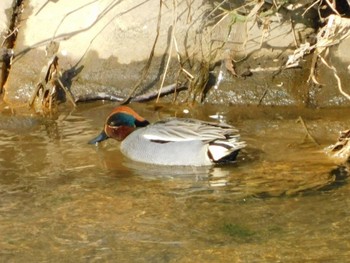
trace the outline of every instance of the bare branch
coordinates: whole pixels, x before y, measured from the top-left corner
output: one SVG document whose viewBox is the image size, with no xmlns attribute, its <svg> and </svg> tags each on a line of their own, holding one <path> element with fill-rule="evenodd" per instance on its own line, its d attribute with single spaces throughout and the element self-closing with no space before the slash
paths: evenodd
<svg viewBox="0 0 350 263">
<path fill-rule="evenodd" d="M 338 86 L 338 88 L 341 94 L 347 98 L 349 101 L 350 99 L 350 95 L 343 91 L 340 78 L 339 77 L 334 66 L 332 66 L 333 71 L 334 73 L 334 77 L 336 78 Z"/>
<path fill-rule="evenodd" d="M 168 55 L 168 57 L 162 79 L 158 92 L 158 97 L 157 95 L 156 104 L 157 102 L 158 104 L 161 92 L 161 91 L 163 87 L 167 73 L 167 72 L 170 62 L 172 54 L 173 44 L 175 40 L 175 34 L 177 18 L 177 0 L 173 0 L 173 21 L 171 35 L 171 40 Z"/>
</svg>

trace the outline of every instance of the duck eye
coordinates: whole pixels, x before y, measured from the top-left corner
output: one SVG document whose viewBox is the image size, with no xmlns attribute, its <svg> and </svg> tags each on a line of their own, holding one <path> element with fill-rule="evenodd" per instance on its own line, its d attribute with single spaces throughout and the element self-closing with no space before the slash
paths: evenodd
<svg viewBox="0 0 350 263">
<path fill-rule="evenodd" d="M 108 118 L 107 122 L 107 126 L 108 125 L 112 127 L 125 126 L 134 126 L 135 124 L 135 119 L 133 116 L 123 113 L 116 113 L 118 114 L 114 114 Z"/>
<path fill-rule="evenodd" d="M 123 126 L 123 123 L 119 121 L 114 120 L 112 121 L 111 121 L 107 124 L 112 127 L 116 127 Z"/>
<path fill-rule="evenodd" d="M 107 124 L 110 126 L 120 126 L 121 124 L 121 123 L 117 116 L 114 115 L 112 116 L 107 120 Z"/>
</svg>

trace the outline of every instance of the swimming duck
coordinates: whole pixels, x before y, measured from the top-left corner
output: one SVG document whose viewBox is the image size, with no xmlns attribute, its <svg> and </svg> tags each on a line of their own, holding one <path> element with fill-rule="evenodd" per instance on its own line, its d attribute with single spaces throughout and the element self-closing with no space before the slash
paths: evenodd
<svg viewBox="0 0 350 263">
<path fill-rule="evenodd" d="M 151 124 L 132 109 L 126 106 L 117 106 L 110 114 L 107 118 L 102 132 L 88 143 L 92 144 L 96 144 L 106 139 L 111 138 L 121 141 L 120 150 L 127 157 L 132 160 L 145 163 L 163 165 L 203 166 L 234 161 L 240 149 L 246 146 L 245 142 L 241 141 L 237 129 L 227 124 L 207 122 L 194 119 L 180 118 L 171 118 Z"/>
</svg>

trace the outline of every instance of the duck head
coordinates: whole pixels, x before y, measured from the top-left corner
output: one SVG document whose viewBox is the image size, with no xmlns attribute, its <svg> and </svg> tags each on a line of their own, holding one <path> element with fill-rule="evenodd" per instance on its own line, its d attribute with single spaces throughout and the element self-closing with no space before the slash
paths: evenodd
<svg viewBox="0 0 350 263">
<path fill-rule="evenodd" d="M 142 117 L 129 107 L 125 106 L 118 106 L 113 110 L 107 118 L 105 123 L 104 128 L 100 134 L 95 138 L 89 141 L 89 144 L 95 144 L 104 140 L 111 138 L 121 141 L 126 138 L 129 134 L 139 127 L 145 127 L 150 123 Z"/>
</svg>

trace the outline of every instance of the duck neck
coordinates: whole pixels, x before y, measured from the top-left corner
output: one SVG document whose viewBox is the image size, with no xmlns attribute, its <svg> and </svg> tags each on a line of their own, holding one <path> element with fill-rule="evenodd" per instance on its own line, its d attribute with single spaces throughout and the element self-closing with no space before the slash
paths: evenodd
<svg viewBox="0 0 350 263">
<path fill-rule="evenodd" d="M 144 127 L 150 124 L 147 120 L 144 120 L 140 121 L 136 119 L 135 120 L 135 126 L 138 127 Z"/>
<path fill-rule="evenodd" d="M 127 136 L 135 130 L 135 128 L 134 127 L 126 126 L 120 126 L 117 131 L 117 133 L 118 137 L 116 139 L 120 141 L 124 140 Z"/>
<path fill-rule="evenodd" d="M 113 127 L 113 128 L 109 126 L 109 127 L 107 126 L 105 130 L 105 131 L 108 136 L 109 137 L 117 140 L 120 141 L 124 140 L 127 136 L 135 130 L 135 127 L 127 126 L 120 126 L 116 128 Z"/>
</svg>

